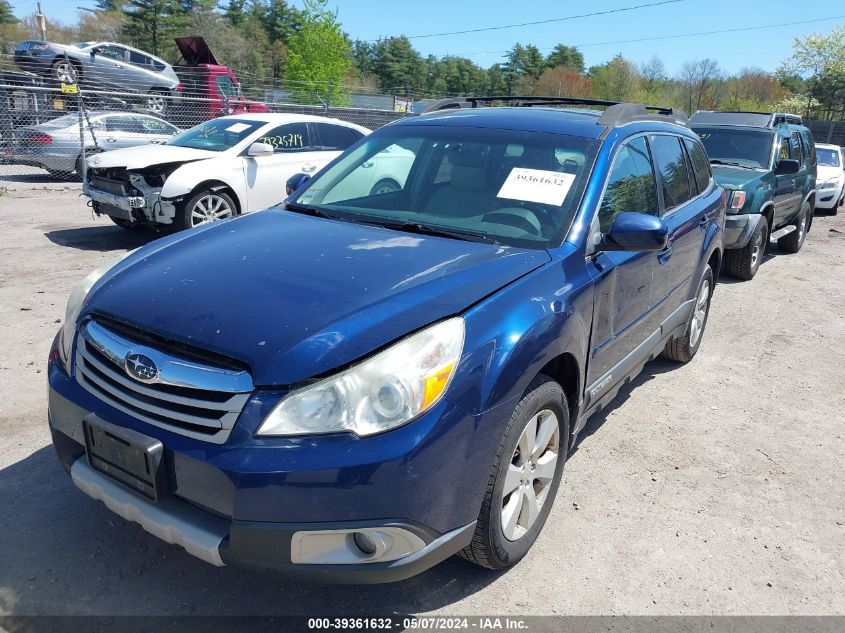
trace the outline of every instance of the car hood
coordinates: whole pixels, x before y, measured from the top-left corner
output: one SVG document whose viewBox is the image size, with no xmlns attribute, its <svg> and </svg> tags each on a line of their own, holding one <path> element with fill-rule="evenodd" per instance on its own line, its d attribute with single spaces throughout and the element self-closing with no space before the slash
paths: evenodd
<svg viewBox="0 0 845 633">
<path fill-rule="evenodd" d="M 763 170 L 742 168 L 738 167 L 722 165 L 711 165 L 712 172 L 717 183 L 725 189 L 741 189 L 746 188 L 749 183 L 761 179 L 767 172 Z"/>
<path fill-rule="evenodd" d="M 106 152 L 92 156 L 88 161 L 89 166 L 95 168 L 103 168 L 124 167 L 128 169 L 140 169 L 159 164 L 196 161 L 221 156 L 220 152 L 183 147 L 173 145 L 153 144 L 145 144 Z"/>
<path fill-rule="evenodd" d="M 409 333 L 438 320 L 459 313 L 496 290 L 552 260 L 547 252 L 406 233 L 377 227 L 305 216 L 279 210 L 267 210 L 154 242 L 122 262 L 94 288 L 84 311 L 117 319 L 169 339 L 236 359 L 250 366 L 257 385 L 291 385 L 348 364 Z"/>
<path fill-rule="evenodd" d="M 817 180 L 819 183 L 845 177 L 845 172 L 841 167 L 837 167 L 822 165 L 818 165 L 817 170 Z"/>
</svg>

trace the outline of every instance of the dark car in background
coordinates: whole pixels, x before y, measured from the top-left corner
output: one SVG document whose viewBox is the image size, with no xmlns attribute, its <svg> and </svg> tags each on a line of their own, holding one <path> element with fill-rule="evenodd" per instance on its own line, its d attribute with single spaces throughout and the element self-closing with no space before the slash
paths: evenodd
<svg viewBox="0 0 845 633">
<path fill-rule="evenodd" d="M 285 205 L 156 240 L 130 253 L 113 268 L 94 271 L 74 291 L 49 357 L 49 426 L 60 461 L 81 490 L 148 531 L 213 565 L 245 564 L 327 581 L 384 582 L 410 577 L 458 552 L 479 565 L 499 570 L 517 563 L 533 545 L 551 511 L 569 452 L 591 415 L 605 407 L 646 362 L 661 354 L 680 363 L 692 360 L 701 344 L 721 257 L 725 193 L 713 180 L 703 145 L 677 112 L 634 104 L 612 104 L 607 110 L 480 106 L 489 100 L 472 97 L 453 110 L 402 119 L 363 138 L 306 182 L 300 173 Z M 373 189 L 369 171 L 399 150 L 410 157 L 397 187 Z M 572 105 L 574 100 L 518 97 L 523 106 Z"/>
<path fill-rule="evenodd" d="M 815 144 L 810 130 L 802 125 L 800 116 L 783 113 L 730 112 L 698 111 L 690 119 L 690 126 L 700 137 L 707 151 L 716 181 L 728 192 L 724 267 L 725 272 L 738 279 L 749 280 L 754 277 L 770 243 L 776 243 L 780 250 L 792 253 L 799 252 L 811 227 L 816 199 L 816 180 L 817 162 Z"/>
<path fill-rule="evenodd" d="M 17 45 L 14 54 L 15 63 L 23 70 L 49 76 L 55 80 L 68 84 L 78 83 L 85 86 L 115 90 L 122 92 L 136 92 L 145 95 L 143 102 L 148 110 L 157 114 L 165 112 L 168 97 L 177 94 L 181 88 L 179 79 L 171 66 L 163 60 L 144 51 L 122 44 L 111 42 L 83 42 L 71 45 L 67 45 L 35 40 L 27 40 Z"/>
</svg>

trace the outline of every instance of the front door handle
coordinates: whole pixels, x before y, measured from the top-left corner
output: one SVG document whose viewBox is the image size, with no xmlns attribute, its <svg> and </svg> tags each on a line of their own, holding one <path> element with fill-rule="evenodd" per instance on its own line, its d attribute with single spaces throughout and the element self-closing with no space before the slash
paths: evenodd
<svg viewBox="0 0 845 633">
<path fill-rule="evenodd" d="M 657 252 L 658 260 L 661 264 L 666 264 L 671 257 L 672 251 L 672 247 L 671 243 L 664 247 L 664 248 Z"/>
<path fill-rule="evenodd" d="M 711 221 L 709 216 L 706 215 L 701 218 L 699 222 L 699 226 L 704 229 L 705 228 L 709 225 L 710 221 Z"/>
</svg>

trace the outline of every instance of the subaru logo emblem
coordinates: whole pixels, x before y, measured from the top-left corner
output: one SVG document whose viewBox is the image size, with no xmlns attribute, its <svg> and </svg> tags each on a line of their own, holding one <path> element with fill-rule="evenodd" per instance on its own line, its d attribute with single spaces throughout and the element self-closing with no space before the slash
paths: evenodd
<svg viewBox="0 0 845 633">
<path fill-rule="evenodd" d="M 131 377 L 139 381 L 147 383 L 154 382 L 158 377 L 159 370 L 154 361 L 146 355 L 129 352 L 124 359 L 124 367 L 127 374 Z"/>
</svg>

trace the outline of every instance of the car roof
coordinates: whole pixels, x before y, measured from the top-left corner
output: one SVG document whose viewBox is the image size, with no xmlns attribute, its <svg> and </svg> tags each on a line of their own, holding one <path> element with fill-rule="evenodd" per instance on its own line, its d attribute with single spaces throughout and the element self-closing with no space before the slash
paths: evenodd
<svg viewBox="0 0 845 633">
<path fill-rule="evenodd" d="M 428 125 L 484 128 L 569 135 L 593 139 L 601 139 L 609 129 L 600 120 L 604 113 L 600 110 L 583 108 L 533 107 L 480 107 L 461 109 L 445 110 L 399 120 L 391 125 L 424 126 Z M 635 121 L 640 126 L 644 126 L 655 131 L 666 131 L 681 132 L 687 130 L 684 127 L 663 121 Z"/>
<path fill-rule="evenodd" d="M 338 119 L 328 117 L 304 114 L 282 113 L 245 113 L 224 116 L 219 118 L 219 120 L 228 120 L 255 121 L 270 124 L 279 124 L 301 122 L 320 122 L 337 124 L 361 130 L 370 130 L 362 126 Z"/>
</svg>

